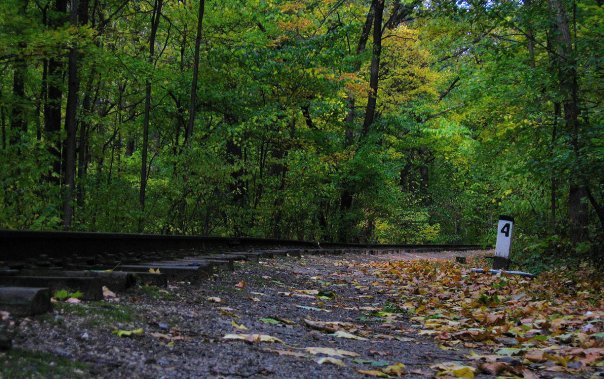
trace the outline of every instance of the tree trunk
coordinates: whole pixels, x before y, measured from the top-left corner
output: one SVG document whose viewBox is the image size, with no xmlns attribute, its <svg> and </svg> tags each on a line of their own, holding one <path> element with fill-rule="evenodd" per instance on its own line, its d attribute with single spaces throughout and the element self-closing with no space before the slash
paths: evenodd
<svg viewBox="0 0 604 379">
<path fill-rule="evenodd" d="M 90 127 L 90 123 L 88 119 L 91 115 L 93 106 L 92 96 L 94 80 L 96 73 L 93 67 L 87 82 L 85 92 L 82 103 L 82 112 L 83 118 L 80 123 L 78 150 L 78 164 L 77 175 L 78 173 L 76 200 L 76 204 L 81 208 L 84 204 L 84 185 L 83 183 L 88 163 L 88 132 Z"/>
<path fill-rule="evenodd" d="M 141 165 L 139 201 L 141 212 L 145 211 L 146 188 L 148 177 L 148 144 L 150 117 L 152 89 L 151 79 L 147 77 L 145 85 L 145 101 L 143 127 L 143 140 L 141 156 Z M 163 0 L 155 0 L 153 10 L 151 22 L 151 33 L 149 39 L 149 50 L 148 63 L 154 68 L 155 45 L 156 37 L 161 15 Z M 144 228 L 144 216 L 142 213 L 139 220 L 139 231 L 142 232 Z"/>
<path fill-rule="evenodd" d="M 580 170 L 580 134 L 578 84 L 577 71 L 568 19 L 562 0 L 549 0 L 549 5 L 554 18 L 556 33 L 557 50 L 560 57 L 559 62 L 559 87 L 563 100 L 562 104 L 564 111 L 565 127 L 570 136 L 570 140 L 574 155 L 574 161 L 571 168 L 569 189 L 568 208 L 570 227 L 569 231 L 572 241 L 576 243 L 583 241 L 587 238 L 588 215 L 587 200 L 587 192 L 582 180 Z"/>
<path fill-rule="evenodd" d="M 192 135 L 195 121 L 196 109 L 197 88 L 200 56 L 200 48 L 202 33 L 202 26 L 205 4 L 205 0 L 200 0 L 198 11 L 197 31 L 196 32 L 195 47 L 193 67 L 193 73 L 190 98 L 189 111 L 189 118 L 185 135 L 185 144 L 187 144 Z"/>
<path fill-rule="evenodd" d="M 355 105 L 356 101 L 353 94 L 349 92 L 347 101 L 348 111 L 345 121 L 346 129 L 345 142 L 345 146 L 351 146 L 354 141 L 354 121 L 356 117 Z M 359 56 L 365 51 L 368 39 L 370 34 L 375 12 L 374 2 L 372 3 L 366 17 L 356 49 L 356 55 Z M 360 60 L 355 63 L 354 71 L 358 71 L 362 65 Z"/>
<path fill-rule="evenodd" d="M 353 194 L 345 180 L 341 185 L 342 189 L 340 194 L 339 209 L 339 215 L 340 223 L 338 227 L 337 240 L 341 242 L 348 242 L 352 225 L 347 215 L 351 208 L 353 203 Z M 350 93 L 347 99 L 348 111 L 345 121 L 346 128 L 345 135 L 345 147 L 351 146 L 354 142 L 354 123 L 356 116 L 356 101 L 354 96 Z M 357 46 L 356 51 L 357 57 L 365 51 L 367 43 L 371 30 L 375 13 L 375 7 L 373 1 L 369 9 Z M 358 71 L 361 66 L 360 60 L 355 64 L 354 71 Z"/>
<path fill-rule="evenodd" d="M 11 120 L 10 143 L 14 145 L 19 145 L 22 137 L 24 137 L 27 131 L 27 109 L 25 93 L 25 78 L 27 67 L 25 60 L 22 58 L 18 58 L 15 63 L 13 75 L 13 101 L 11 111 Z M 26 17 L 26 10 L 28 2 L 27 0 L 21 0 L 19 8 L 19 14 L 25 21 Z M 23 41 L 19 41 L 18 45 L 21 50 L 26 49 L 26 43 Z M 22 38 L 24 33 L 20 32 L 17 36 Z"/>
<path fill-rule="evenodd" d="M 551 186 L 550 209 L 551 225 L 552 231 L 557 231 L 557 209 L 558 173 L 556 169 L 552 167 L 551 180 Z M 551 156 L 552 160 L 555 149 L 558 136 L 558 121 L 560 117 L 561 113 L 561 107 L 560 103 L 554 103 L 554 120 L 552 128 L 551 143 Z"/>
<path fill-rule="evenodd" d="M 384 0 L 373 0 L 373 4 L 375 11 L 373 30 L 373 41 L 372 58 L 370 72 L 370 88 L 363 127 L 363 135 L 367 135 L 371 126 L 375 119 L 377 98 L 378 92 L 380 63 L 382 44 L 382 25 L 384 6 Z"/>
<path fill-rule="evenodd" d="M 53 158 L 53 166 L 52 171 L 48 177 L 49 182 L 60 183 L 61 171 L 61 142 L 60 138 L 61 124 L 61 113 L 63 93 L 62 86 L 63 78 L 64 64 L 60 58 L 50 58 L 48 64 L 48 85 L 47 96 L 44 108 L 44 117 L 45 133 L 48 144 L 49 151 Z M 49 17 L 49 26 L 53 28 L 57 28 L 63 25 L 67 8 L 67 0 L 55 0 L 54 16 Z"/>
<path fill-rule="evenodd" d="M 71 229 L 74 214 L 73 207 L 73 203 L 75 191 L 76 155 L 77 117 L 79 84 L 78 69 L 78 58 L 79 52 L 76 47 L 71 47 L 69 52 L 68 65 L 68 89 L 65 124 L 66 137 L 63 149 L 63 182 L 65 186 L 63 202 L 63 225 L 64 229 Z M 70 23 L 73 27 L 77 27 L 78 21 L 78 0 L 71 0 L 70 19 Z"/>
</svg>

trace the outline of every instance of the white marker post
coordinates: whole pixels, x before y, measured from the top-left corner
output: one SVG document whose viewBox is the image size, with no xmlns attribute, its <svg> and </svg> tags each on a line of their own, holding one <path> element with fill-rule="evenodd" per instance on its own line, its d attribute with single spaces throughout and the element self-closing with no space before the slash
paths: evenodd
<svg viewBox="0 0 604 379">
<path fill-rule="evenodd" d="M 495 257 L 493 263 L 493 269 L 498 270 L 506 270 L 509 265 L 509 258 L 511 247 L 512 235 L 514 223 L 513 217 L 507 216 L 500 216 L 497 229 L 498 231 L 497 236 Z"/>
</svg>

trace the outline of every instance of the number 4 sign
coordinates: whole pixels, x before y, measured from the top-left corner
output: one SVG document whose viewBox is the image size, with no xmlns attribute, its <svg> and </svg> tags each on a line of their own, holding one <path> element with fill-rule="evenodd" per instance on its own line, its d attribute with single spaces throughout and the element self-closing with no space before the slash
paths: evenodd
<svg viewBox="0 0 604 379">
<path fill-rule="evenodd" d="M 509 265 L 509 256 L 511 248 L 512 235 L 513 231 L 514 219 L 509 216 L 500 216 L 497 229 L 498 231 L 497 236 L 495 257 L 493 264 L 493 269 L 507 269 Z"/>
</svg>

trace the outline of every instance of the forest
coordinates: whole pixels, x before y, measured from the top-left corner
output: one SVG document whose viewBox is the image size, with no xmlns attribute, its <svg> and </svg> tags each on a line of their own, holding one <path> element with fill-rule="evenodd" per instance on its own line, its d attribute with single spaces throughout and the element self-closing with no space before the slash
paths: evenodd
<svg viewBox="0 0 604 379">
<path fill-rule="evenodd" d="M 0 5 L 0 228 L 265 237 L 325 241 L 396 243 L 471 243 L 493 245 L 497 218 L 502 213 L 516 218 L 515 249 L 521 260 L 537 265 L 562 256 L 602 257 L 604 234 L 604 146 L 602 52 L 604 4 L 601 0 L 153 0 L 1 0 Z"/>
</svg>

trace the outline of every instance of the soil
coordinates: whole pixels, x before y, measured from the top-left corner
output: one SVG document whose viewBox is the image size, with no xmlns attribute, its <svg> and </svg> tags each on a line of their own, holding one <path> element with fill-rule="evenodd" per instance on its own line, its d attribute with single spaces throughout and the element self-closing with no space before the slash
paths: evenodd
<svg viewBox="0 0 604 379">
<path fill-rule="evenodd" d="M 404 364 L 409 377 L 432 377 L 434 373 L 430 366 L 440 362 L 466 362 L 467 350 L 442 350 L 429 336 L 418 335 L 418 328 L 403 311 L 390 305 L 390 294 L 372 284 L 378 279 L 354 267 L 352 263 L 382 260 L 423 259 L 431 258 L 452 259 L 456 256 L 484 255 L 485 251 L 404 254 L 289 257 L 237 263 L 235 271 L 221 273 L 198 283 L 170 282 L 168 288 L 142 287 L 117 294 L 117 298 L 99 302 L 55 303 L 53 313 L 16 321 L 12 353 L 0 353 L 0 377 L 18 375 L 47 377 L 58 376 L 87 377 L 128 378 L 238 378 L 258 377 L 277 378 L 346 378 L 367 377 L 357 370 L 372 370 L 399 362 Z M 344 367 L 329 362 L 317 363 L 325 355 L 309 353 L 308 346 L 347 350 L 359 356 L 334 356 Z M 344 321 L 344 330 L 361 339 L 341 338 L 333 335 L 334 330 L 309 327 L 306 321 Z M 257 342 L 258 335 L 249 341 L 225 339 L 228 334 L 262 334 L 277 338 L 280 342 Z M 27 354 L 34 354 L 46 364 L 43 373 L 38 366 L 27 369 Z M 16 355 L 25 355 L 20 364 L 25 371 L 12 371 Z M 131 337 L 119 337 L 116 333 L 120 331 L 135 331 Z"/>
</svg>

